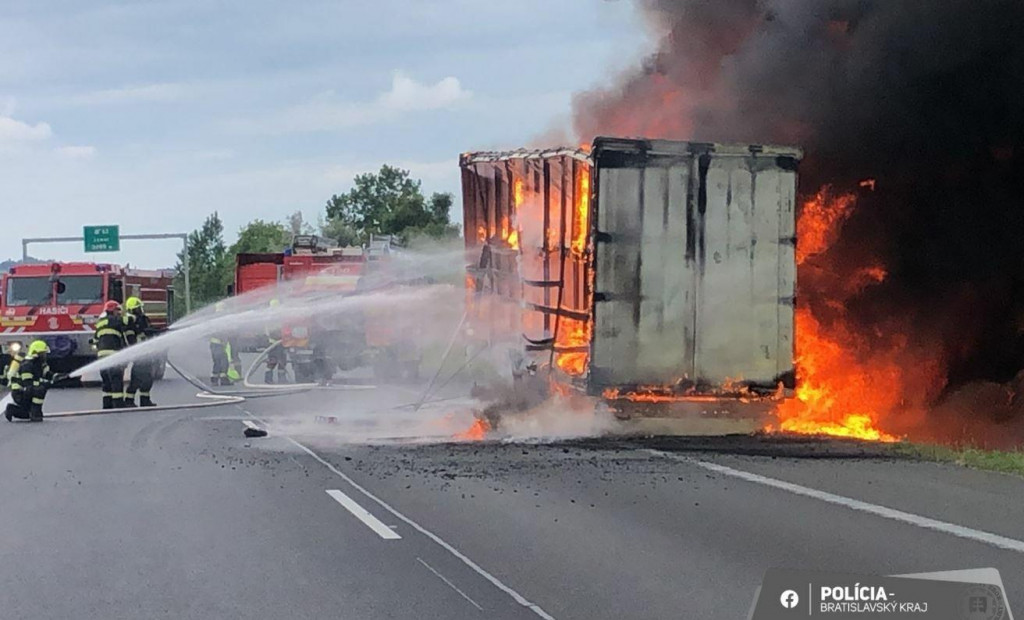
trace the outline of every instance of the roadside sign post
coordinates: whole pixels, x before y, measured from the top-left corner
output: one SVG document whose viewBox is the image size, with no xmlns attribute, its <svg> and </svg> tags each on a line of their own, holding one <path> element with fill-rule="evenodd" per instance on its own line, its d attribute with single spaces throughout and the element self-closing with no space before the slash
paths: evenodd
<svg viewBox="0 0 1024 620">
<path fill-rule="evenodd" d="M 110 226 L 85 226 L 83 229 L 84 251 L 87 253 L 92 252 L 115 252 L 120 250 L 120 243 L 119 226 L 114 225 Z"/>
<path fill-rule="evenodd" d="M 85 252 L 111 252 L 120 250 L 120 240 L 182 239 L 183 244 L 183 271 L 185 286 L 185 302 L 186 314 L 191 312 L 191 297 L 190 264 L 188 248 L 188 235 L 184 233 L 165 233 L 155 234 L 121 235 L 116 224 L 106 226 L 86 226 L 83 230 L 83 236 L 75 237 L 22 238 L 23 260 L 29 260 L 28 246 L 33 243 L 50 243 L 83 242 Z"/>
</svg>

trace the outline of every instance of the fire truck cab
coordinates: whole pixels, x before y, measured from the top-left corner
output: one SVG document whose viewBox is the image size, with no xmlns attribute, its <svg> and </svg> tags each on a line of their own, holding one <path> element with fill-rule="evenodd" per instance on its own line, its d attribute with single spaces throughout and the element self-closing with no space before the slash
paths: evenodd
<svg viewBox="0 0 1024 620">
<path fill-rule="evenodd" d="M 96 359 L 96 352 L 90 343 L 95 324 L 108 300 L 122 302 L 133 295 L 142 299 L 154 328 L 163 331 L 173 320 L 173 272 L 169 270 L 136 270 L 110 264 L 77 262 L 53 262 L 14 266 L 0 277 L 0 360 L 6 365 L 14 342 L 24 346 L 36 339 L 45 340 L 51 349 L 50 364 L 57 371 L 70 372 Z M 157 374 L 162 376 L 162 365 Z"/>
</svg>

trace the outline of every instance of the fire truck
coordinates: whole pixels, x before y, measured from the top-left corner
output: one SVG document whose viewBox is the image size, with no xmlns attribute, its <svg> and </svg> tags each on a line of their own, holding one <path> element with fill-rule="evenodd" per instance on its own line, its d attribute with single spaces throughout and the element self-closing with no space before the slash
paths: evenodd
<svg viewBox="0 0 1024 620">
<path fill-rule="evenodd" d="M 374 236 L 367 247 L 337 247 L 315 235 L 299 235 L 294 238 L 292 246 L 282 253 L 247 253 L 237 255 L 233 294 L 253 294 L 272 299 L 279 284 L 288 286 L 288 296 L 313 300 L 329 296 L 352 295 L 383 284 L 387 281 L 381 269 L 397 243 L 391 236 Z M 349 370 L 368 362 L 367 355 L 383 354 L 389 350 L 387 340 L 372 328 L 374 318 L 349 314 L 332 316 L 296 318 L 281 326 L 282 343 L 297 381 L 304 382 L 316 379 L 329 379 L 336 370 Z M 255 334 L 239 345 L 246 349 L 253 349 L 267 342 L 264 334 Z"/>
<path fill-rule="evenodd" d="M 56 372 L 70 372 L 96 359 L 96 352 L 90 343 L 96 323 L 106 301 L 113 300 L 123 303 L 128 297 L 139 297 L 145 304 L 147 314 L 156 330 L 163 331 L 173 320 L 173 271 L 131 269 L 112 264 L 77 262 L 52 262 L 13 266 L 0 277 L 0 346 L 2 350 L 2 365 L 6 365 L 12 353 L 36 339 L 45 340 L 51 349 L 50 364 Z M 163 365 L 157 371 L 158 379 L 163 377 Z"/>
</svg>

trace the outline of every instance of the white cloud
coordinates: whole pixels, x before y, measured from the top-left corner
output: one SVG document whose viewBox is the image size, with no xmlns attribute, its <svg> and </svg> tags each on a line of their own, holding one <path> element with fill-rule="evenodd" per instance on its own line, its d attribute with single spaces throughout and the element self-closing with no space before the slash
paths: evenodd
<svg viewBox="0 0 1024 620">
<path fill-rule="evenodd" d="M 180 100 L 186 95 L 188 89 L 185 85 L 176 83 L 156 83 L 154 84 L 140 85 L 93 91 L 71 96 L 66 101 L 78 105 L 104 105 L 165 102 Z"/>
<path fill-rule="evenodd" d="M 46 140 L 52 136 L 52 130 L 49 124 L 42 122 L 37 123 L 34 125 L 16 120 L 7 116 L 0 116 L 0 145 L 21 144 L 19 143 L 36 142 Z"/>
<path fill-rule="evenodd" d="M 96 154 L 96 149 L 92 146 L 64 146 L 54 149 L 57 154 L 64 158 L 76 160 L 89 160 L 94 158 Z"/>
<path fill-rule="evenodd" d="M 472 93 L 463 89 L 458 79 L 454 77 L 446 77 L 432 85 L 422 84 L 400 72 L 396 72 L 393 78 L 391 90 L 381 96 L 379 102 L 390 109 L 399 110 L 427 110 L 447 108 L 470 98 Z"/>
<path fill-rule="evenodd" d="M 258 133 L 277 133 L 323 131 L 333 131 L 384 122 L 410 112 L 446 109 L 455 107 L 471 98 L 473 93 L 462 88 L 460 81 L 454 77 L 446 77 L 433 84 L 423 84 L 399 71 L 393 75 L 391 88 L 372 101 L 360 102 L 340 100 L 334 91 L 322 93 L 306 103 L 290 107 L 274 119 L 259 121 L 241 121 L 232 124 L 235 128 Z"/>
</svg>

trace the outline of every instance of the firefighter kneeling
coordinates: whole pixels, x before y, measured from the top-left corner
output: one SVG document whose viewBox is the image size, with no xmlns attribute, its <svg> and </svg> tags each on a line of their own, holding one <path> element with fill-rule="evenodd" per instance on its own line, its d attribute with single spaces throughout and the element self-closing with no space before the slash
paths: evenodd
<svg viewBox="0 0 1024 620">
<path fill-rule="evenodd" d="M 26 419 L 36 422 L 43 421 L 43 404 L 48 390 L 54 378 L 47 363 L 48 346 L 43 340 L 36 340 L 29 345 L 27 354 L 21 362 L 16 374 L 10 379 L 11 395 L 14 402 L 7 405 L 5 413 L 6 419 L 10 422 L 13 418 Z"/>
</svg>

